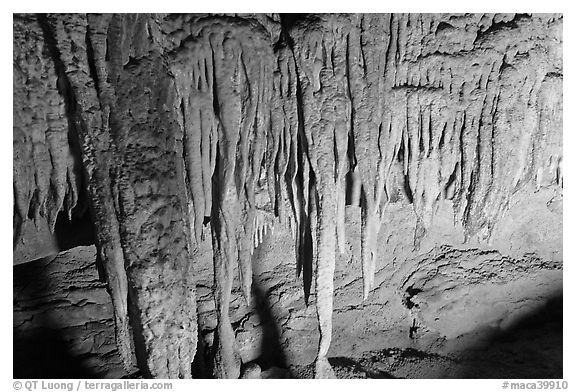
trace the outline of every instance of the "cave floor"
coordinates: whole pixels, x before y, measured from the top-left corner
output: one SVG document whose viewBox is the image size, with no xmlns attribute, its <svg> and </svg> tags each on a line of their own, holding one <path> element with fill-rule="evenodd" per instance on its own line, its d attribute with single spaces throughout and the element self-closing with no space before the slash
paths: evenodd
<svg viewBox="0 0 576 392">
<path fill-rule="evenodd" d="M 408 379 L 466 378 L 479 379 L 561 379 L 563 375 L 563 350 L 562 299 L 551 302 L 543 311 L 528 317 L 506 332 L 495 334 L 472 347 L 458 349 L 458 344 L 452 344 L 452 352 L 444 355 L 407 348 L 394 348 L 365 352 L 360 358 L 334 357 L 329 359 L 339 379 L 401 378 Z M 313 374 L 313 365 L 293 369 L 294 376 L 300 378 L 310 378 Z"/>
</svg>

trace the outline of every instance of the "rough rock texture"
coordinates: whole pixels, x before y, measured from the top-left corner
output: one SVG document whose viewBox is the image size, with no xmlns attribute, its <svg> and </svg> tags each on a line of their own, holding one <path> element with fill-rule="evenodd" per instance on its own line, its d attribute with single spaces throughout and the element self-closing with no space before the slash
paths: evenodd
<svg viewBox="0 0 576 392">
<path fill-rule="evenodd" d="M 80 172 L 77 156 L 73 154 L 74 144 L 73 136 L 69 135 L 69 122 L 66 112 L 64 98 L 59 92 L 60 87 L 48 43 L 44 38 L 42 29 L 35 16 L 27 15 L 14 16 L 13 37 L 13 116 L 14 120 L 13 139 L 14 164 L 13 168 L 14 202 L 14 247 L 22 240 L 22 232 L 34 230 L 28 227 L 35 224 L 37 231 L 48 232 L 44 226 L 54 231 L 57 215 L 62 209 L 70 217 L 78 201 Z M 52 252 L 45 250 L 41 257 Z"/>
<path fill-rule="evenodd" d="M 561 223 L 561 214 L 546 207 L 546 200 L 554 195 L 549 189 L 537 193 L 519 194 L 512 199 L 509 215 L 495 228 L 495 236 L 511 238 L 491 247 L 475 244 L 463 245 L 458 230 L 442 224 L 444 229 L 428 236 L 420 251 L 413 251 L 411 234 L 415 219 L 408 204 L 391 208 L 393 229 L 383 229 L 379 235 L 380 253 L 389 249 L 393 263 L 377 258 L 376 288 L 368 301 L 362 301 L 363 290 L 360 253 L 361 217 L 358 207 L 347 207 L 347 240 L 345 253 L 336 260 L 335 284 L 334 339 L 328 354 L 339 378 L 418 377 L 525 377 L 535 371 L 543 377 L 558 377 L 561 371 L 561 325 L 556 327 L 558 316 L 550 313 L 545 320 L 553 325 L 543 330 L 543 323 L 535 324 L 532 330 L 518 329 L 525 319 L 549 307 L 562 292 L 561 249 L 562 239 L 557 230 L 542 231 L 533 223 L 534 215 L 549 228 Z M 314 362 L 318 337 L 315 311 L 312 306 L 306 307 L 299 281 L 294 278 L 295 261 L 288 229 L 279 229 L 263 237 L 263 243 L 255 251 L 253 298 L 250 308 L 244 301 L 239 278 L 234 280 L 230 316 L 240 357 L 245 366 L 242 377 L 252 377 L 260 365 L 262 378 L 270 368 L 290 369 L 291 377 L 313 377 L 313 369 L 305 366 Z M 206 240 L 197 255 L 197 296 L 202 345 L 212 346 L 217 319 L 212 290 L 212 259 L 210 241 Z M 62 270 L 78 264 L 93 266 L 96 256 L 94 247 L 86 248 L 76 255 L 70 251 L 54 261 L 71 259 Z M 438 213 L 439 222 L 451 220 L 451 209 L 447 205 Z M 84 290 L 84 303 L 103 301 Z M 86 317 L 85 323 L 101 315 L 84 312 L 78 317 Z M 502 334 L 512 337 L 500 344 L 491 342 Z M 105 324 L 107 336 L 112 336 L 112 322 Z M 71 340 L 70 345 L 82 347 L 83 340 Z M 511 237 L 506 232 L 524 233 L 522 237 Z M 44 322 L 59 331 L 59 323 Z M 60 335 L 67 336 L 69 330 L 63 329 Z M 548 361 L 537 359 L 545 355 Z"/>
<path fill-rule="evenodd" d="M 78 247 L 53 257 L 16 267 L 14 271 L 14 302 L 13 307 L 14 347 L 14 376 L 20 378 L 41 378 L 94 377 L 119 378 L 126 374 L 115 342 L 113 308 L 104 282 L 99 279 L 95 264 L 96 255 L 94 247 Z"/>
<path fill-rule="evenodd" d="M 363 346 L 372 333 L 387 331 L 383 342 L 415 340 L 427 351 L 481 327 L 503 327 L 561 290 L 562 120 L 562 16 L 518 14 L 186 15 L 143 14 L 103 15 L 14 15 L 14 241 L 16 250 L 27 225 L 45 220 L 53 232 L 57 214 L 72 211 L 78 202 L 79 178 L 83 178 L 95 230 L 96 244 L 112 300 L 118 348 L 127 371 L 134 366 L 133 352 L 142 374 L 153 377 L 191 377 L 195 353 L 215 377 L 238 378 L 246 364 L 261 356 L 251 332 L 265 319 L 277 325 L 263 335 L 279 342 L 272 366 L 293 367 L 315 361 L 315 377 L 335 377 L 328 359 L 335 347 Z"/>
<path fill-rule="evenodd" d="M 462 244 L 462 231 L 448 224 L 442 225 L 443 229 L 428 235 L 418 252 L 413 249 L 412 236 L 415 219 L 409 204 L 397 205 L 388 211 L 393 217 L 390 227 L 379 234 L 379 254 L 388 254 L 391 262 L 379 257 L 376 262 L 375 289 L 366 302 L 362 300 L 363 289 L 360 251 L 361 213 L 357 207 L 347 207 L 347 240 L 345 253 L 336 258 L 333 327 L 333 341 L 327 357 L 359 357 L 369 351 L 394 347 L 413 348 L 424 352 L 445 355 L 469 349 L 483 339 L 510 329 L 526 315 L 536 312 L 562 292 L 561 250 L 562 239 L 555 229 L 545 232 L 530 224 L 535 214 L 550 227 L 561 224 L 561 215 L 546 208 L 546 200 L 554 196 L 552 191 L 519 195 L 513 199 L 510 214 L 495 230 L 495 235 L 503 236 L 506 231 L 526 233 L 526 237 L 488 247 L 480 243 Z M 261 360 L 263 366 L 289 366 L 295 376 L 306 375 L 301 367 L 314 361 L 318 339 L 314 307 L 305 305 L 299 283 L 292 277 L 294 264 L 286 231 L 275 230 L 255 252 L 253 296 L 264 305 L 247 310 L 241 299 L 238 284 L 233 292 L 232 319 L 243 363 Z M 211 294 L 207 288 L 198 288 L 200 320 L 207 328 L 203 333 L 209 345 L 215 323 L 213 307 L 205 298 Z M 438 214 L 439 222 L 451 222 L 451 208 L 444 202 Z M 529 262 L 536 266 L 526 275 L 522 268 Z M 441 266 L 437 271 L 431 268 L 422 269 L 422 265 Z M 199 266 L 209 266 L 201 256 Z M 451 276 L 464 274 L 456 282 Z M 315 296 L 311 295 L 311 305 L 315 304 Z M 457 255 L 457 261 L 446 262 Z M 539 256 L 535 256 L 534 249 L 538 249 Z"/>
</svg>

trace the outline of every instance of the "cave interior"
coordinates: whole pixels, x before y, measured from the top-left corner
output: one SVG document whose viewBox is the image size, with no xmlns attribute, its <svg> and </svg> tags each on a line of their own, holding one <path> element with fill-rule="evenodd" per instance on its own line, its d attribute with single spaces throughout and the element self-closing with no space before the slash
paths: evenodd
<svg viewBox="0 0 576 392">
<path fill-rule="evenodd" d="M 14 378 L 563 378 L 562 224 L 563 181 L 562 119 L 563 101 L 562 14 L 13 14 L 13 279 Z"/>
</svg>

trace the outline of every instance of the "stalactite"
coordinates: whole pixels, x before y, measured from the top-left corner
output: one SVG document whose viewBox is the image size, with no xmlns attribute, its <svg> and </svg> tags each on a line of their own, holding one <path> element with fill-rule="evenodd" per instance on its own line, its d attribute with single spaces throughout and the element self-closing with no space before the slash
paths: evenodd
<svg viewBox="0 0 576 392">
<path fill-rule="evenodd" d="M 64 208 L 70 221 L 72 218 L 72 213 L 77 204 L 79 200 L 79 191 L 81 187 L 80 179 L 78 174 L 81 170 L 79 167 L 78 163 L 71 153 L 68 157 L 68 164 L 67 169 L 66 180 L 69 191 L 66 195 L 64 202 Z"/>
<path fill-rule="evenodd" d="M 124 259 L 120 243 L 118 223 L 110 189 L 110 180 L 108 176 L 108 163 L 106 155 L 110 152 L 109 138 L 98 111 L 99 104 L 89 70 L 84 39 L 86 35 L 86 18 L 69 15 L 55 15 L 46 17 L 44 25 L 45 40 L 53 43 L 53 55 L 57 57 L 57 64 L 62 67 L 63 74 L 58 76 L 65 78 L 64 84 L 68 83 L 75 101 L 67 104 L 78 106 L 80 124 L 77 130 L 82 150 L 83 165 L 87 173 L 88 190 L 97 221 L 96 230 L 101 258 L 104 262 L 109 288 L 114 306 L 117 340 L 118 347 L 126 369 L 130 370 L 133 366 L 131 337 L 128 322 L 128 291 L 126 273 L 124 269 Z"/>
<path fill-rule="evenodd" d="M 228 25 L 224 30 L 218 19 L 205 20 L 194 36 L 187 39 L 183 47 L 172 53 L 173 68 L 184 107 L 182 116 L 186 132 L 189 182 L 194 206 L 197 232 L 202 217 L 208 213 L 211 217 L 212 237 L 214 253 L 215 295 L 218 312 L 218 333 L 213 365 L 216 377 L 238 378 L 240 364 L 228 313 L 234 270 L 238 270 L 244 298 L 250 303 L 252 276 L 252 256 L 254 248 L 261 241 L 262 229 L 267 227 L 256 212 L 255 187 L 261 176 L 261 165 L 266 149 L 267 130 L 270 126 L 271 78 L 271 46 L 265 34 L 254 34 L 241 19 L 228 19 L 238 30 L 232 34 Z M 203 205 L 202 178 L 212 179 L 212 184 L 207 188 L 212 191 L 211 211 L 205 210 Z M 200 66 L 190 68 L 196 61 Z"/>
<path fill-rule="evenodd" d="M 316 300 L 316 306 L 320 328 L 320 339 L 318 355 L 316 362 L 316 378 L 335 377 L 326 357 L 331 340 L 332 318 L 333 276 L 335 265 L 336 233 L 343 241 L 343 224 L 337 232 L 338 218 L 344 215 L 338 209 L 344 207 L 341 202 L 345 197 L 344 176 L 348 169 L 348 156 L 347 151 L 350 120 L 350 103 L 347 95 L 346 38 L 348 27 L 335 21 L 336 16 L 320 20 L 310 20 L 305 29 L 294 29 L 290 32 L 294 40 L 294 52 L 302 98 L 299 103 L 303 108 L 303 131 L 306 141 L 311 174 L 315 180 L 314 187 L 315 192 L 310 195 L 311 200 L 310 229 L 314 249 Z"/>
<path fill-rule="evenodd" d="M 176 64 L 185 64 L 184 68 L 179 65 L 173 68 L 177 83 L 177 87 L 181 100 L 181 107 L 185 132 L 185 151 L 188 182 L 190 188 L 194 211 L 193 222 L 194 231 L 197 241 L 203 240 L 203 224 L 205 216 L 210 216 L 211 212 L 212 188 L 211 179 L 214 169 L 215 156 L 214 151 L 216 145 L 218 121 L 214 114 L 212 62 L 211 52 L 201 45 L 190 46 L 189 52 L 186 56 L 186 62 L 177 61 Z"/>
<path fill-rule="evenodd" d="M 14 155 L 13 182 L 15 223 L 14 230 L 14 247 L 19 240 L 21 234 L 27 222 L 29 206 L 32 198 L 34 168 L 26 163 L 31 160 L 31 155 L 32 145 L 29 141 L 25 127 L 27 127 L 27 119 L 16 111 L 16 106 L 14 106 L 14 122 L 13 139 L 14 147 L 13 151 Z M 23 99 L 18 96 L 21 92 L 16 85 L 24 82 L 15 78 L 20 75 L 15 69 L 14 74 L 15 81 L 14 92 L 15 100 Z"/>
<path fill-rule="evenodd" d="M 242 103 L 240 97 L 240 89 L 246 87 L 240 83 L 240 44 L 232 39 L 225 40 L 221 33 L 210 36 L 210 45 L 214 60 L 214 95 L 217 99 L 218 115 L 221 121 L 220 125 L 216 169 L 213 179 L 214 194 L 212 216 L 213 249 L 215 282 L 215 297 L 218 313 L 218 327 L 214 366 L 215 375 L 220 378 L 240 378 L 240 359 L 229 317 L 229 304 L 235 266 L 238 255 L 238 245 L 236 241 L 236 231 L 239 223 L 237 214 L 240 208 L 238 201 L 238 190 L 235 183 L 236 156 L 241 124 Z"/>
<path fill-rule="evenodd" d="M 271 132 L 274 138 L 281 139 L 281 148 L 268 148 L 267 165 L 277 168 L 273 171 L 268 171 L 268 178 L 269 191 L 272 195 L 281 223 L 288 223 L 291 227 L 295 243 L 295 250 L 297 262 L 297 278 L 303 273 L 304 298 L 307 305 L 311 289 L 313 260 L 310 221 L 311 208 L 309 194 L 312 187 L 310 180 L 310 169 L 308 161 L 308 144 L 303 133 L 303 122 L 299 120 L 301 107 L 298 102 L 300 87 L 298 83 L 298 71 L 292 50 L 285 45 L 277 49 L 277 59 L 272 114 L 273 118 Z"/>
<path fill-rule="evenodd" d="M 417 246 L 432 223 L 438 201 L 445 196 L 454 201 L 455 215 L 464 225 L 467 239 L 477 235 L 482 240 L 487 240 L 494 224 L 506 210 L 509 196 L 514 190 L 507 185 L 514 183 L 520 188 L 532 175 L 523 161 L 513 165 L 515 176 L 509 177 L 510 169 L 501 165 L 509 165 L 511 132 L 503 132 L 502 113 L 507 112 L 508 102 L 518 102 L 518 113 L 535 113 L 533 104 L 528 98 L 529 92 L 533 101 L 539 94 L 539 81 L 544 75 L 536 67 L 526 70 L 528 75 L 539 72 L 538 76 L 529 76 L 529 80 L 518 80 L 515 75 L 527 75 L 520 69 L 523 59 L 515 54 L 520 50 L 526 54 L 531 47 L 530 62 L 544 63 L 540 55 L 549 49 L 542 47 L 537 48 L 529 37 L 534 25 L 526 23 L 526 17 L 521 15 L 412 15 L 392 15 L 390 27 L 391 41 L 388 58 L 395 60 L 389 67 L 393 82 L 391 91 L 385 91 L 384 96 L 390 97 L 391 107 L 405 108 L 404 118 L 393 108 L 391 130 L 403 128 L 402 157 L 408 187 L 417 219 L 414 242 Z M 539 148 L 531 149 L 534 127 L 530 114 L 523 122 L 520 141 L 521 145 L 520 162 L 532 149 L 537 157 Z M 515 94 L 525 94 L 520 102 Z M 501 23 L 508 28 L 492 27 Z M 523 40 L 515 41 L 516 34 Z M 442 22 L 445 28 L 438 28 Z"/>
<path fill-rule="evenodd" d="M 75 181 L 67 181 L 67 174 L 75 159 L 71 152 L 68 140 L 68 122 L 66 118 L 64 99 L 58 91 L 58 78 L 47 42 L 41 27 L 32 15 L 16 15 L 14 21 L 14 99 L 14 138 L 15 147 L 14 184 L 16 213 L 22 225 L 26 224 L 29 214 L 37 225 L 40 218 L 46 219 L 50 230 L 54 231 L 57 215 L 65 209 L 64 204 L 65 198 L 74 199 L 74 195 L 77 191 Z M 14 227 L 15 234 L 14 245 L 18 240 L 22 227 Z M 69 216 L 72 208 L 68 208 Z"/>
<path fill-rule="evenodd" d="M 361 251 L 363 275 L 363 295 L 365 300 L 374 284 L 374 278 L 376 258 L 377 238 L 381 223 L 383 212 L 382 206 L 387 170 L 393 158 L 394 151 L 389 151 L 389 146 L 395 145 L 395 135 L 390 132 L 385 122 L 384 113 L 386 106 L 384 90 L 389 82 L 388 66 L 394 56 L 390 49 L 393 45 L 390 41 L 390 33 L 386 30 L 390 23 L 391 15 L 354 16 L 354 26 L 347 40 L 347 58 L 349 70 L 350 99 L 353 107 L 352 126 L 356 167 L 361 188 L 360 204 L 362 208 L 362 246 Z"/>
<path fill-rule="evenodd" d="M 57 92 L 55 82 L 48 98 L 49 107 L 56 109 L 51 112 L 47 112 L 48 128 L 46 131 L 46 140 L 52 165 L 52 173 L 50 179 L 50 195 L 48 199 L 46 213 L 49 226 L 53 232 L 56 222 L 56 218 L 58 214 L 63 208 L 63 204 L 67 189 L 68 158 L 70 154 L 68 142 L 68 124 L 65 120 L 64 105 L 62 98 Z M 68 154 L 61 152 L 66 150 Z"/>
<path fill-rule="evenodd" d="M 240 374 L 240 357 L 229 315 L 232 285 L 237 272 L 244 299 L 250 304 L 253 251 L 277 224 L 289 225 L 294 237 L 297 276 L 302 275 L 305 304 L 315 301 L 320 331 L 315 377 L 334 377 L 327 356 L 332 334 L 333 280 L 337 248 L 345 252 L 345 214 L 347 191 L 352 205 L 360 206 L 363 295 L 366 300 L 374 286 L 376 266 L 387 255 L 377 255 L 378 237 L 387 205 L 402 199 L 412 204 L 415 216 L 414 245 L 418 248 L 432 226 L 442 198 L 452 201 L 455 220 L 463 224 L 465 240 L 489 241 L 493 227 L 507 210 L 513 193 L 532 183 L 536 190 L 547 184 L 562 185 L 562 71 L 561 56 L 550 43 L 562 35 L 555 17 L 511 14 L 305 15 L 286 20 L 281 34 L 278 15 L 170 15 L 120 15 L 85 15 L 16 16 L 14 20 L 14 181 L 14 242 L 29 220 L 46 219 L 53 230 L 59 211 L 71 213 L 80 200 L 81 170 L 85 171 L 88 195 L 95 220 L 97 240 L 114 306 L 118 345 L 126 367 L 131 368 L 135 340 L 139 365 L 152 376 L 191 377 L 190 366 L 196 347 L 196 332 L 193 256 L 209 225 L 212 233 L 215 302 L 218 321 L 212 354 L 213 373 L 218 378 L 237 378 Z M 164 299 L 169 286 L 179 314 L 171 319 Z M 128 281 L 133 315 L 134 337 L 128 330 Z M 80 157 L 71 148 L 71 137 L 78 137 Z"/>
<path fill-rule="evenodd" d="M 245 299 L 250 303 L 252 279 L 252 260 L 251 256 L 253 252 L 252 241 L 254 227 L 253 223 L 256 218 L 255 191 L 257 182 L 260 176 L 261 163 L 264 158 L 267 134 L 270 124 L 271 83 L 272 75 L 270 58 L 256 61 L 250 58 L 251 53 L 256 53 L 259 49 L 251 48 L 248 50 L 244 49 L 242 60 L 246 79 L 244 83 L 249 87 L 242 98 L 247 108 L 248 114 L 243 114 L 244 122 L 241 131 L 241 154 L 236 155 L 242 159 L 237 170 L 240 178 L 237 182 L 237 188 L 243 204 L 241 219 L 241 227 L 237 239 L 239 246 L 239 258 L 242 287 Z"/>
<path fill-rule="evenodd" d="M 115 147 L 114 191 L 117 197 L 117 214 L 119 218 L 120 235 L 125 257 L 125 268 L 130 284 L 130 320 L 134 330 L 135 349 L 140 369 L 149 376 L 164 378 L 188 378 L 192 377 L 190 365 L 195 355 L 197 342 L 197 320 L 194 267 L 196 244 L 190 226 L 188 192 L 186 185 L 184 133 L 180 122 L 181 102 L 176 92 L 176 83 L 165 58 L 161 54 L 157 33 L 158 15 L 142 15 L 136 18 L 123 15 L 114 15 L 108 28 L 107 49 L 115 59 L 108 69 L 108 78 L 116 99 L 115 106 L 110 112 L 110 131 Z M 126 58 L 120 55 L 126 52 L 132 54 Z M 138 40 L 130 35 L 137 34 Z"/>
</svg>

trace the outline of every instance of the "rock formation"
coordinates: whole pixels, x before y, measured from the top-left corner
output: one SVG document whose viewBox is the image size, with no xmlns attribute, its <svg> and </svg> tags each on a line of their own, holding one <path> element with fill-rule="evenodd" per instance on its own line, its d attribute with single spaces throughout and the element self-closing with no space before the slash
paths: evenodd
<svg viewBox="0 0 576 392">
<path fill-rule="evenodd" d="M 192 363 L 206 345 L 208 373 L 217 378 L 240 378 L 242 366 L 252 369 L 241 340 L 244 319 L 237 321 L 238 308 L 257 309 L 252 295 L 264 272 L 290 281 L 286 268 L 303 280 L 295 298 L 316 311 L 318 335 L 314 374 L 317 378 L 336 377 L 328 359 L 339 309 L 338 296 L 359 272 L 363 281 L 356 307 L 386 304 L 370 297 L 394 285 L 413 320 L 449 339 L 474 330 L 477 313 L 460 322 L 456 311 L 443 313 L 448 319 L 436 320 L 444 306 L 466 308 L 461 301 L 480 295 L 491 285 L 500 286 L 543 269 L 551 281 L 525 295 L 543 300 L 561 278 L 561 210 L 562 188 L 562 15 L 496 14 L 387 14 L 271 15 L 52 14 L 46 15 L 14 15 L 14 254 L 28 242 L 29 233 L 45 225 L 54 233 L 59 213 L 71 219 L 78 208 L 89 206 L 99 263 L 113 307 L 116 346 L 126 373 L 138 368 L 145 377 L 192 378 Z M 534 215 L 535 224 L 547 218 L 558 227 L 543 237 L 560 235 L 559 240 L 531 251 L 521 248 L 527 241 L 514 240 L 509 211 L 518 205 L 534 204 L 548 212 Z M 263 245 L 280 233 L 292 237 L 293 256 L 278 255 L 277 268 L 258 270 Z M 501 309 L 491 318 L 501 324 L 510 314 Z M 209 322 L 203 310 L 213 300 L 214 317 Z M 351 209 L 360 209 L 360 224 L 354 224 Z M 349 237 L 359 225 L 358 248 Z M 452 230 L 450 241 L 438 237 L 445 228 Z M 337 262 L 349 255 L 348 273 Z M 392 239 L 394 228 L 411 238 Z M 212 258 L 212 268 L 201 267 L 207 256 Z M 455 237 L 470 248 L 454 248 Z M 534 233 L 536 229 L 523 227 L 521 233 Z M 277 306 L 291 303 L 285 295 Z M 355 264 L 353 248 L 361 257 Z"/>
</svg>

